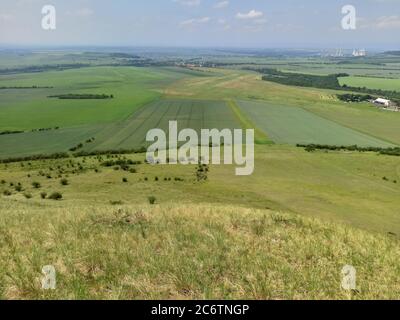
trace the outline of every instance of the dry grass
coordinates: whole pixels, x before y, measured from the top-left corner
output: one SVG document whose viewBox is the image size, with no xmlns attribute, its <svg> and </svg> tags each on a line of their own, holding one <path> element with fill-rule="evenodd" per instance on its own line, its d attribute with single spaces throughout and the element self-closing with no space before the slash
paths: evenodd
<svg viewBox="0 0 400 320">
<path fill-rule="evenodd" d="M 152 298 L 171 299 L 226 299 L 339 299 L 400 298 L 400 286 L 398 282 L 400 252 L 398 240 L 382 235 L 376 235 L 339 225 L 323 224 L 318 221 L 270 211 L 224 206 L 196 205 L 188 206 L 155 206 L 63 207 L 56 204 L 30 206 L 10 199 L 0 202 L 0 244 L 2 249 L 0 253 L 0 297 L 8 299 L 49 298 L 62 299 L 148 299 Z M 348 293 L 340 289 L 341 269 L 346 264 L 354 265 L 358 272 L 358 292 Z M 51 264 L 57 269 L 57 289 L 51 292 L 40 290 L 41 267 Z"/>
</svg>

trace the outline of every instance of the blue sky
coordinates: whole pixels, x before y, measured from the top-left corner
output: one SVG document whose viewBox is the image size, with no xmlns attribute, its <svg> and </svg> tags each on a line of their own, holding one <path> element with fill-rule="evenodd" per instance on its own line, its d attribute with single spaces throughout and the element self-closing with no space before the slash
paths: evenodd
<svg viewBox="0 0 400 320">
<path fill-rule="evenodd" d="M 53 0 L 0 0 L 0 44 L 60 46 L 65 45 L 159 46 L 220 47 L 330 47 L 361 47 L 382 49 L 395 48 L 400 49 L 400 0 L 254 0 Z M 348 4 L 354 5 L 357 10 L 357 29 L 348 31 L 341 29 L 341 7 Z M 41 29 L 42 5 L 53 4 L 57 11 L 57 30 L 47 31 Z"/>
</svg>

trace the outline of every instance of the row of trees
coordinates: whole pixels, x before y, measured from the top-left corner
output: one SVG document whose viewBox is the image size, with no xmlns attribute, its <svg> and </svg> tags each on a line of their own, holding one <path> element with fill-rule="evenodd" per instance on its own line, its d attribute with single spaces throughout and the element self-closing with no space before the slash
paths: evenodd
<svg viewBox="0 0 400 320">
<path fill-rule="evenodd" d="M 373 147 L 361 147 L 356 145 L 346 146 L 329 145 L 315 144 L 297 144 L 297 147 L 300 147 L 305 149 L 306 151 L 311 152 L 318 150 L 339 151 L 346 151 L 369 152 L 374 152 L 386 155 L 400 156 L 400 147 L 389 148 Z"/>
<path fill-rule="evenodd" d="M 114 95 L 113 94 L 109 95 L 105 94 L 63 94 L 59 95 L 56 95 L 48 96 L 48 98 L 69 99 L 84 99 L 82 100 L 89 99 L 113 99 L 114 97 Z"/>
</svg>

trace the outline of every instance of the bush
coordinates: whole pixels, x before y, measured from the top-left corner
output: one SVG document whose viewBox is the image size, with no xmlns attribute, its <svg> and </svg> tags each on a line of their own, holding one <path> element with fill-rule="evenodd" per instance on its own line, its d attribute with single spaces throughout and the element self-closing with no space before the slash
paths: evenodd
<svg viewBox="0 0 400 320">
<path fill-rule="evenodd" d="M 28 193 L 24 193 L 24 197 L 27 199 L 31 199 L 32 198 L 32 194 Z"/>
<path fill-rule="evenodd" d="M 38 182 L 32 182 L 32 184 L 33 188 L 37 189 L 41 188 L 41 184 Z"/>
<path fill-rule="evenodd" d="M 68 180 L 64 178 L 65 179 L 62 179 L 60 180 L 60 184 L 63 186 L 67 186 L 69 184 Z"/>
<path fill-rule="evenodd" d="M 110 204 L 113 205 L 123 205 L 123 201 L 117 200 L 119 201 L 110 201 Z"/>
<path fill-rule="evenodd" d="M 147 198 L 149 199 L 148 200 L 151 205 L 154 205 L 155 204 L 157 199 L 155 198 L 157 197 L 151 196 Z"/>
<path fill-rule="evenodd" d="M 5 190 L 4 192 L 3 190 L 3 195 L 7 196 L 11 196 L 12 194 L 9 190 Z"/>
<path fill-rule="evenodd" d="M 124 177 L 122 180 L 125 184 L 126 183 L 128 182 L 128 179 Z"/>
<path fill-rule="evenodd" d="M 58 201 L 56 200 L 61 200 L 63 197 L 61 193 L 57 192 L 53 192 L 48 198 L 49 199 L 54 200 Z"/>
<path fill-rule="evenodd" d="M 21 192 L 22 190 L 23 189 L 21 185 L 17 185 L 16 187 L 15 185 L 15 189 L 17 192 Z"/>
<path fill-rule="evenodd" d="M 42 192 L 40 195 L 42 199 L 46 199 L 47 195 L 47 193 L 46 192 Z"/>
</svg>

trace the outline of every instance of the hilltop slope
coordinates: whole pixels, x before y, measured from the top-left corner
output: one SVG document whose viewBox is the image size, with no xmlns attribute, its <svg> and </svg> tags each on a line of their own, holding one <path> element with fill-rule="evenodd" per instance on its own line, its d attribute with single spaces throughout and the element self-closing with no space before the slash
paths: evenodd
<svg viewBox="0 0 400 320">
<path fill-rule="evenodd" d="M 272 211 L 223 206 L 198 205 L 184 206 L 95 206 L 29 205 L 11 199 L 0 202 L 0 265 L 0 297 L 11 299 L 31 298 L 110 299 L 135 299 L 150 298 L 173 299 L 202 298 L 217 299 L 225 298 L 266 299 L 339 299 L 400 298 L 400 286 L 398 282 L 400 251 L 398 240 L 382 235 L 374 235 L 364 231 Z M 356 267 L 358 274 L 358 292 L 348 293 L 341 289 L 341 269 L 346 263 Z M 51 292 L 40 290 L 41 269 L 43 265 L 54 265 L 57 271 L 57 289 Z"/>
</svg>

